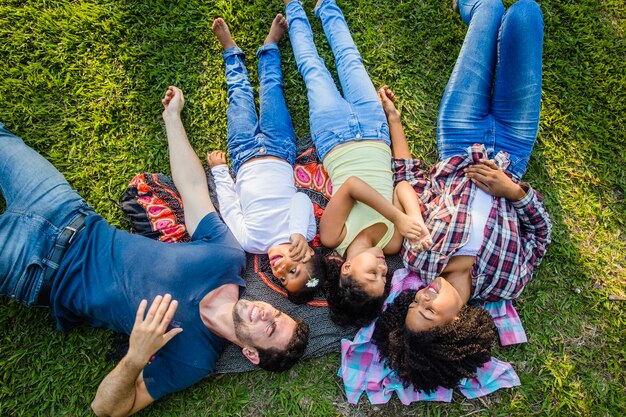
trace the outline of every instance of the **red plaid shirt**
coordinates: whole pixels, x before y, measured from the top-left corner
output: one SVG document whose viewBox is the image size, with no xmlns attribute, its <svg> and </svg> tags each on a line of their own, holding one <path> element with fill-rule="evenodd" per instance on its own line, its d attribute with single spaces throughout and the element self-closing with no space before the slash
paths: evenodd
<svg viewBox="0 0 626 417">
<path fill-rule="evenodd" d="M 551 223 L 540 194 L 523 182 L 526 195 L 519 201 L 511 202 L 503 198 L 493 198 L 493 203 L 486 225 L 482 244 L 476 256 L 471 273 L 474 290 L 472 299 L 491 301 L 517 298 L 544 256 L 551 237 Z M 463 169 L 488 157 L 484 146 L 476 144 L 467 149 L 467 154 L 455 156 L 440 162 L 428 172 L 421 168 L 422 161 L 415 159 L 394 159 L 394 183 L 405 180 L 413 186 L 423 206 L 423 216 L 434 242 L 429 250 L 419 253 L 414 253 L 405 239 L 401 253 L 405 266 L 418 274 L 420 278 L 428 283 L 440 275 L 452 255 L 468 241 L 471 221 L 468 210 L 477 186 L 464 175 Z M 494 159 L 501 169 L 517 183 L 521 183 L 506 170 L 510 164 L 507 152 L 499 152 Z"/>
</svg>

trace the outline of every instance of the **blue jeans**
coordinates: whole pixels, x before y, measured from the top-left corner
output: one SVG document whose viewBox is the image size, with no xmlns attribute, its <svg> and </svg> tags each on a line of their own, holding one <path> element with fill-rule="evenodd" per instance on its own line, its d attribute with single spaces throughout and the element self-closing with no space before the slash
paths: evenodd
<svg viewBox="0 0 626 417">
<path fill-rule="evenodd" d="M 48 258 L 60 233 L 79 213 L 88 214 L 95 213 L 92 209 L 68 183 L 60 172 L 44 158 L 24 143 L 21 139 L 10 132 L 0 122 L 0 189 L 6 201 L 6 211 L 0 215 L 0 295 L 16 299 L 29 306 L 36 303 L 42 283 L 45 266 L 58 270 L 58 265 L 52 262 Z"/>
<path fill-rule="evenodd" d="M 229 103 L 227 111 L 228 129 L 228 151 L 235 174 L 243 163 L 255 157 L 274 156 L 284 159 L 293 166 L 295 162 L 296 140 L 291 118 L 286 105 L 283 92 L 283 83 L 279 49 L 275 43 L 268 43 L 257 50 L 260 88 L 260 118 L 257 117 L 254 95 L 244 61 L 245 54 L 236 46 L 229 48 L 223 52 Z"/>
<path fill-rule="evenodd" d="M 389 131 L 385 114 L 378 98 L 376 90 L 366 71 L 359 53 L 355 45 L 344 17 L 334 0 L 325 0 L 314 13 L 321 19 L 324 31 L 334 54 L 338 74 L 344 97 L 339 91 L 331 75 L 317 51 L 309 22 L 300 2 L 295 0 L 287 4 L 286 10 L 290 39 L 299 71 L 303 76 L 307 89 L 311 135 L 321 161 L 333 147 L 346 142 L 367 139 L 381 140 L 390 145 Z"/>
<path fill-rule="evenodd" d="M 476 143 L 484 144 L 490 157 L 501 151 L 509 152 L 511 163 L 508 170 L 520 179 L 524 173 L 535 142 L 539 123 L 542 75 L 542 62 L 543 22 L 541 10 L 533 0 L 521 0 L 512 5 L 505 13 L 501 0 L 457 0 L 462 20 L 469 25 L 465 39 L 441 101 L 437 129 L 437 143 L 440 160 L 466 153 L 466 148 Z"/>
</svg>

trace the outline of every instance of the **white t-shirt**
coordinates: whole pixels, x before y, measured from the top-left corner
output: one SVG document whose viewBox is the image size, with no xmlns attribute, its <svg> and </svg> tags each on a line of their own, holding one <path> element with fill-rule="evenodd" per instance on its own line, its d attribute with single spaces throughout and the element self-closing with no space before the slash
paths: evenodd
<svg viewBox="0 0 626 417">
<path fill-rule="evenodd" d="M 297 191 L 294 183 L 293 168 L 288 162 L 272 159 L 259 159 L 250 161 L 240 166 L 235 184 L 229 173 L 227 165 L 219 165 L 211 169 L 214 176 L 221 215 L 224 221 L 245 251 L 256 254 L 265 254 L 270 247 L 284 243 L 289 243 L 290 236 L 295 233 L 301 234 L 309 241 L 313 239 L 316 233 L 316 225 L 312 203 L 308 196 Z"/>
<path fill-rule="evenodd" d="M 463 255 L 468 256 L 476 256 L 482 245 L 485 233 L 484 229 L 488 220 L 491 208 L 493 204 L 493 196 L 479 188 L 476 186 L 474 197 L 470 207 L 470 217 L 472 222 L 467 242 L 456 252 L 451 256 L 459 256 Z"/>
</svg>

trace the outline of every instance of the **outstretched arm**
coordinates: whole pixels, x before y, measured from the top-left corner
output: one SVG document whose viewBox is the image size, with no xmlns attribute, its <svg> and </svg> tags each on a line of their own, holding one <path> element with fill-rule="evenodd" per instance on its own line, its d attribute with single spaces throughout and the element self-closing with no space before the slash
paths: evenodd
<svg viewBox="0 0 626 417">
<path fill-rule="evenodd" d="M 174 328 L 166 332 L 167 327 L 173 318 L 178 304 L 170 295 L 166 293 L 164 297 L 157 295 L 144 319 L 147 300 L 142 300 L 137 311 L 136 320 L 130 335 L 128 352 L 111 372 L 101 382 L 91 406 L 95 414 L 99 416 L 128 416 L 146 407 L 154 401 L 147 390 L 142 375 L 142 370 L 154 354 L 175 336 L 181 332 L 183 328 Z"/>
<path fill-rule="evenodd" d="M 376 190 L 359 178 L 353 176 L 348 178 L 332 197 L 325 210 L 320 222 L 320 238 L 325 246 L 333 248 L 338 246 L 344 238 L 346 233 L 345 222 L 355 203 L 359 201 L 369 206 L 394 223 L 404 237 L 413 240 L 417 239 L 421 234 L 422 229 L 420 223 L 405 214 L 386 199 Z"/>
<path fill-rule="evenodd" d="M 395 94 L 389 87 L 385 85 L 378 90 L 378 96 L 385 112 L 387 118 L 392 146 L 392 153 L 394 158 L 401 159 L 411 159 L 411 153 L 409 148 L 401 121 L 401 113 L 395 106 Z"/>
<path fill-rule="evenodd" d="M 165 124 L 168 141 L 171 168 L 173 180 L 183 200 L 185 222 L 189 235 L 192 236 L 201 220 L 209 213 L 215 211 L 210 199 L 206 176 L 200 160 L 192 148 L 188 140 L 180 115 L 184 106 L 184 99 L 182 91 L 176 87 L 170 86 L 167 91 L 162 101 L 164 106 L 163 117 Z"/>
</svg>

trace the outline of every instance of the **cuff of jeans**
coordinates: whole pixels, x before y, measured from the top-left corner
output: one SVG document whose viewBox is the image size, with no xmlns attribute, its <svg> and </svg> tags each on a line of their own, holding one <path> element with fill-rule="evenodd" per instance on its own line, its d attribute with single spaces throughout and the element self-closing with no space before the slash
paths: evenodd
<svg viewBox="0 0 626 417">
<path fill-rule="evenodd" d="M 322 7 L 325 4 L 331 2 L 331 0 L 323 0 L 318 6 L 313 9 L 313 12 L 315 16 L 319 18 L 319 11 Z"/>
<path fill-rule="evenodd" d="M 278 44 L 273 42 L 267 44 L 265 44 L 258 48 L 257 52 L 256 50 L 256 55 L 257 57 L 265 51 L 274 49 L 279 50 Z"/>
<path fill-rule="evenodd" d="M 289 13 L 289 9 L 295 7 L 302 9 L 302 2 L 299 0 L 291 0 L 285 7 L 285 9 L 287 14 Z"/>
<path fill-rule="evenodd" d="M 245 57 L 245 53 L 237 46 L 233 46 L 223 51 L 222 56 L 222 57 L 225 61 L 228 57 L 235 55 L 240 55 L 244 57 Z"/>
</svg>

